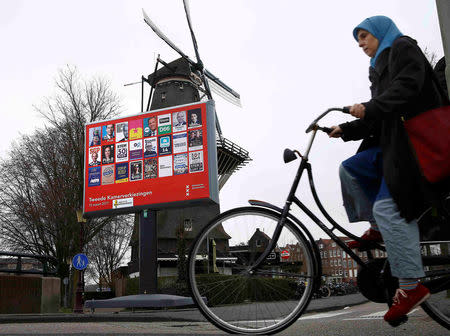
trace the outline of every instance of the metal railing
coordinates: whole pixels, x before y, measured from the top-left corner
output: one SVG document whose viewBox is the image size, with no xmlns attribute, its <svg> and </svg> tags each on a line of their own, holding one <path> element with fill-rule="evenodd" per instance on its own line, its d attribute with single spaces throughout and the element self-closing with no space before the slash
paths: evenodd
<svg viewBox="0 0 450 336">
<path fill-rule="evenodd" d="M 57 262 L 56 258 L 46 255 L 40 255 L 24 253 L 9 252 L 5 251 L 0 251 L 0 273 L 28 274 L 41 274 L 45 276 L 54 275 L 56 274 L 56 270 L 55 266 Z M 23 267 L 28 264 L 31 266 L 26 268 Z M 15 267 L 9 267 L 15 264 Z M 9 257 L 10 258 L 1 257 L 3 256 Z"/>
</svg>

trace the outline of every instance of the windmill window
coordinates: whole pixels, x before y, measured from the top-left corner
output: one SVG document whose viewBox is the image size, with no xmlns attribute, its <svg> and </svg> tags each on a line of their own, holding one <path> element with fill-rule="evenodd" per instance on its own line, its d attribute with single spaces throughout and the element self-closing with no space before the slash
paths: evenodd
<svg viewBox="0 0 450 336">
<path fill-rule="evenodd" d="M 191 231 L 193 230 L 192 219 L 185 219 L 184 222 L 184 231 L 192 232 Z"/>
<path fill-rule="evenodd" d="M 261 245 L 261 240 L 259 239 L 256 240 L 256 245 L 257 247 L 261 247 L 262 243 Z"/>
</svg>

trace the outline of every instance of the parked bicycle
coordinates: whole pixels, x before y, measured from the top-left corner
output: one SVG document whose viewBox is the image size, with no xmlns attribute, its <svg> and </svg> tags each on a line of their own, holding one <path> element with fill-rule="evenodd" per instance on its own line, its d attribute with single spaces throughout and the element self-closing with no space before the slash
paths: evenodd
<svg viewBox="0 0 450 336">
<path fill-rule="evenodd" d="M 193 299 L 204 316 L 217 327 L 230 333 L 247 334 L 267 334 L 281 331 L 296 321 L 305 310 L 314 294 L 320 287 L 322 274 L 320 254 L 313 237 L 306 226 L 290 212 L 293 202 L 340 247 L 359 264 L 357 281 L 360 292 L 372 301 L 391 305 L 391 300 L 398 285 L 397 279 L 391 276 L 387 258 L 373 258 L 372 249 L 385 250 L 383 245 L 372 243 L 367 250 L 368 262 L 364 261 L 335 234 L 335 230 L 357 241 L 362 240 L 338 224 L 327 212 L 320 201 L 314 185 L 311 165 L 308 159 L 317 131 L 331 132 L 329 128 L 319 126 L 318 122 L 331 111 L 349 112 L 344 108 L 330 108 L 311 123 L 306 132 L 312 132 L 305 153 L 286 149 L 284 153 L 285 163 L 301 158 L 298 170 L 283 208 L 262 201 L 250 200 L 251 206 L 232 209 L 211 220 L 199 234 L 191 249 L 188 268 L 190 287 Z M 426 277 L 422 283 L 431 290 L 431 297 L 421 306 L 434 320 L 450 330 L 450 238 L 448 234 L 450 201 L 448 196 L 442 208 L 428 209 L 419 219 L 422 235 L 427 240 L 422 242 L 423 256 Z M 318 208 L 331 225 L 330 229 L 306 206 L 295 195 L 301 178 L 306 169 L 311 191 Z M 296 267 L 276 260 L 275 256 L 282 246 L 294 246 L 298 249 L 301 261 Z M 448 229 L 445 234 L 437 229 Z"/>
</svg>

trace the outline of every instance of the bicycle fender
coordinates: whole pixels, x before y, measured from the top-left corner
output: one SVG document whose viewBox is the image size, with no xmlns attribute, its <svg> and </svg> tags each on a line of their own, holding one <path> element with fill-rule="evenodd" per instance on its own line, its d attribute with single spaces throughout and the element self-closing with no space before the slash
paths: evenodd
<svg viewBox="0 0 450 336">
<path fill-rule="evenodd" d="M 314 239 L 309 231 L 303 223 L 296 217 L 289 213 L 288 218 L 293 221 L 299 226 L 309 239 L 316 261 L 315 265 L 317 265 L 317 269 L 316 269 L 318 276 L 319 281 L 316 282 L 317 286 L 316 290 L 320 288 L 321 284 L 320 280 L 322 276 L 322 264 L 320 256 L 320 252 L 316 243 Z M 277 212 L 282 215 L 282 208 L 267 202 L 258 200 L 249 200 L 250 205 L 255 206 L 266 208 Z"/>
</svg>

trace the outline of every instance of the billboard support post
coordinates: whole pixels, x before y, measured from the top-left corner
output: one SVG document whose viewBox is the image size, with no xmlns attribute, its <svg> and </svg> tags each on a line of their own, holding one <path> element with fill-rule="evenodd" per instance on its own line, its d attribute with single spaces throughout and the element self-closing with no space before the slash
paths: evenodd
<svg viewBox="0 0 450 336">
<path fill-rule="evenodd" d="M 146 210 L 139 212 L 139 250 L 139 294 L 156 294 L 157 292 L 157 235 L 157 211 L 149 211 Z"/>
</svg>

